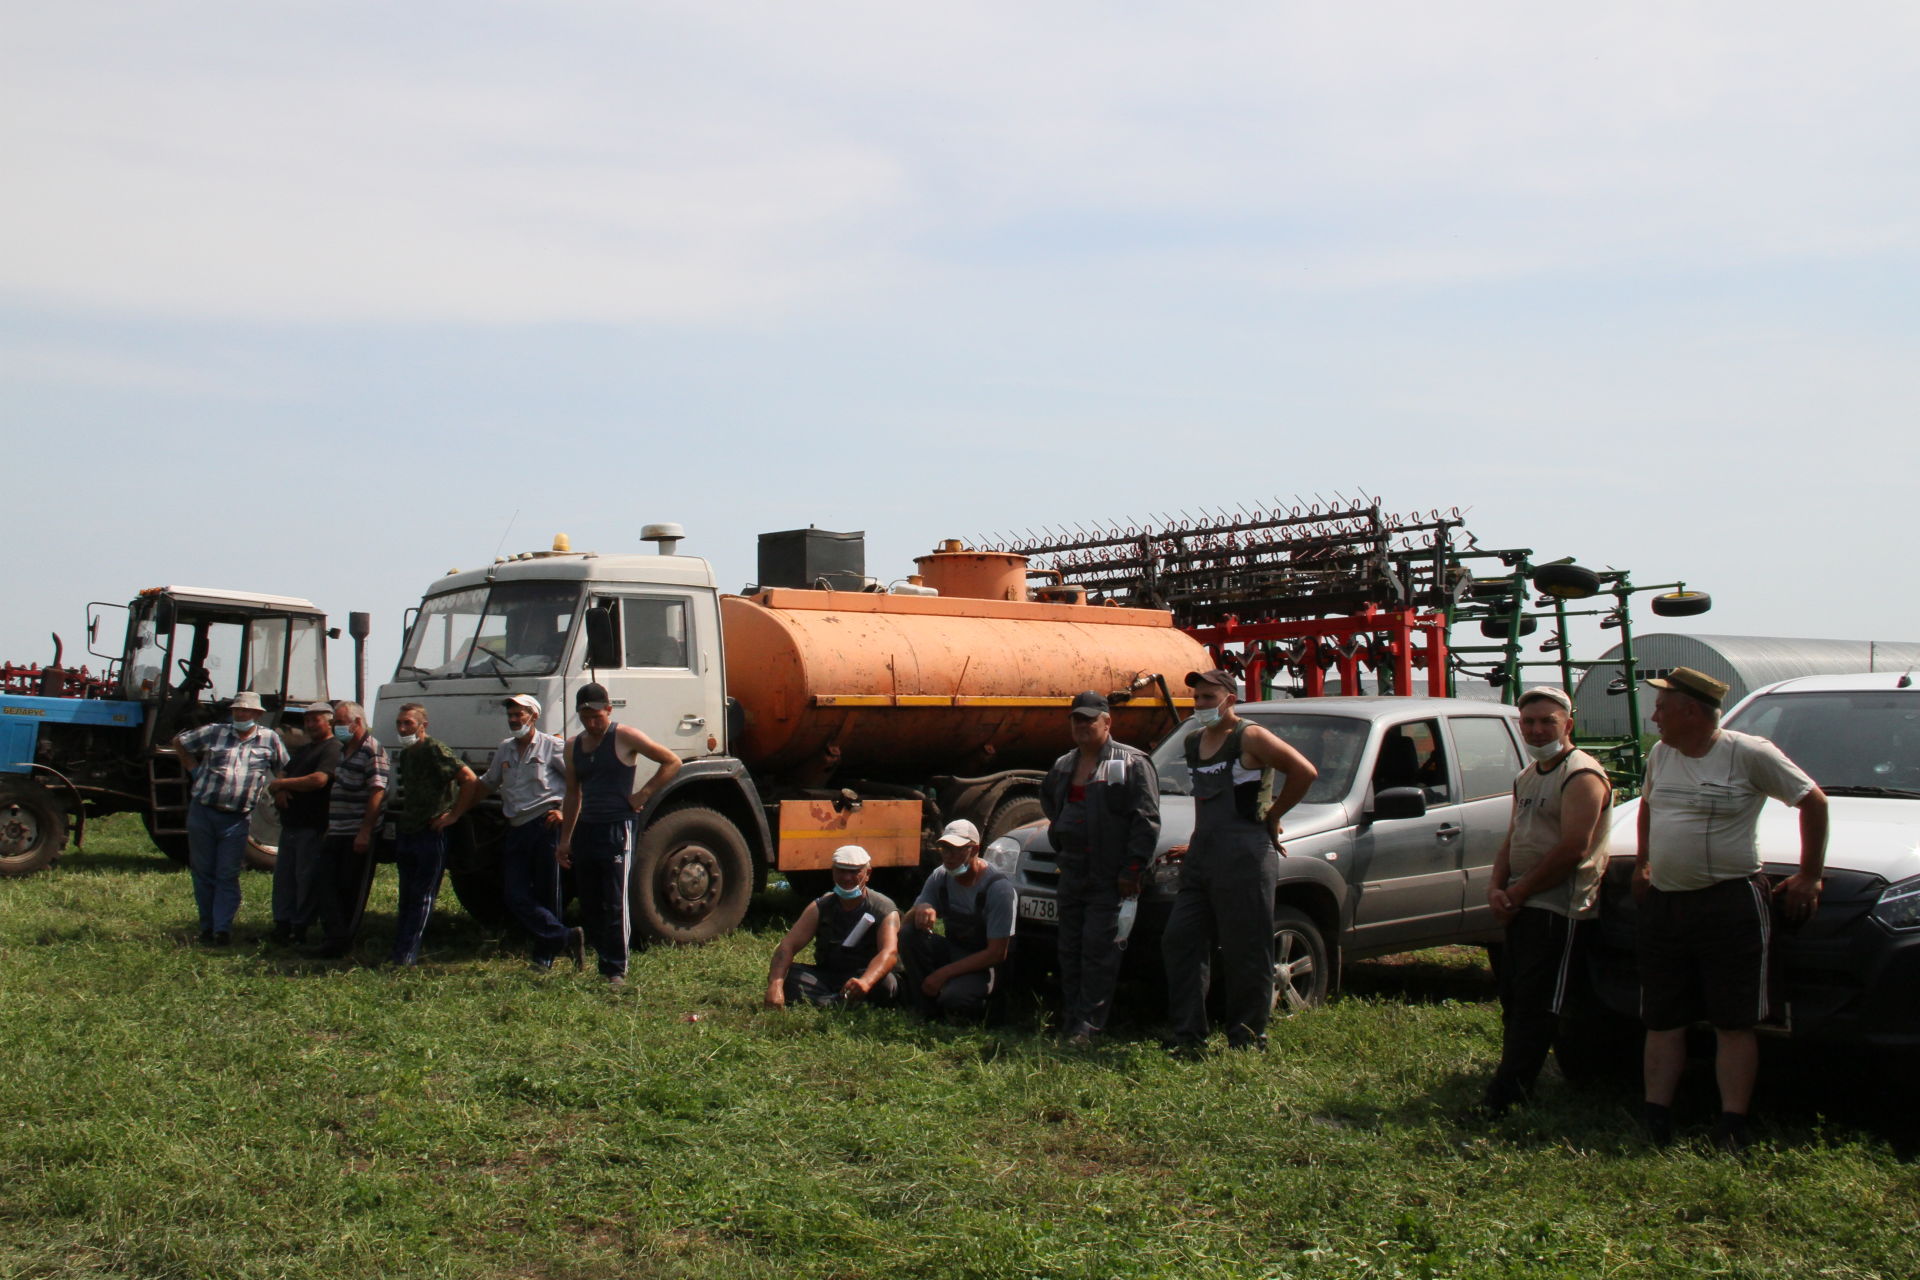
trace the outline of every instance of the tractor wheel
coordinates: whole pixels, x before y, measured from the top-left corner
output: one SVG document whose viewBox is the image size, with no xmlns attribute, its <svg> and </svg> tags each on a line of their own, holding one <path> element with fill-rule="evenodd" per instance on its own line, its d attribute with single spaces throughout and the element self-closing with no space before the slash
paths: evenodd
<svg viewBox="0 0 1920 1280">
<path fill-rule="evenodd" d="M 1598 573 L 1584 567 L 1570 564 L 1554 564 L 1537 567 L 1532 575 L 1532 584 L 1538 591 L 1563 599 L 1586 599 L 1598 594 L 1601 585 Z"/>
<path fill-rule="evenodd" d="M 173 864 L 184 866 L 189 862 L 189 837 L 183 832 L 160 832 L 156 830 L 156 818 L 150 810 L 142 812 L 142 818 L 151 842 Z"/>
<path fill-rule="evenodd" d="M 1480 625 L 1482 635 L 1488 638 L 1499 640 L 1532 634 L 1537 628 L 1537 620 L 1530 616 L 1519 616 L 1516 623 L 1512 614 L 1483 619 Z"/>
<path fill-rule="evenodd" d="M 255 804 L 250 814 L 249 832 L 244 851 L 244 866 L 250 869 L 272 872 L 276 864 L 281 830 L 281 815 L 277 807 L 263 794 L 259 802 Z"/>
<path fill-rule="evenodd" d="M 629 876 L 630 914 L 635 931 L 660 942 L 704 943 L 734 930 L 744 918 L 755 881 L 753 860 L 744 837 L 723 815 L 706 807 L 689 807 L 662 814 L 641 834 Z"/>
<path fill-rule="evenodd" d="M 28 875 L 54 865 L 64 847 L 67 834 L 66 816 L 62 808 L 40 787 L 29 785 L 10 786 L 0 791 L 0 876 L 14 877 Z"/>
<path fill-rule="evenodd" d="M 1674 591 L 1655 596 L 1651 602 L 1651 609 L 1654 614 L 1665 617 L 1685 617 L 1698 615 L 1707 612 L 1711 607 L 1711 596 L 1705 592 Z"/>
</svg>

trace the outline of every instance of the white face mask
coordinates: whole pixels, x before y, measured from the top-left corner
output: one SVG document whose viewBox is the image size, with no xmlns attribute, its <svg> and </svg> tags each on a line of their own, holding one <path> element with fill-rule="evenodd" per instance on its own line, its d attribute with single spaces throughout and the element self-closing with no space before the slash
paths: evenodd
<svg viewBox="0 0 1920 1280">
<path fill-rule="evenodd" d="M 1530 757 L 1537 763 L 1546 763 L 1556 758 L 1569 748 L 1564 741 L 1557 740 L 1548 744 L 1541 746 L 1526 744 L 1526 749 Z"/>
<path fill-rule="evenodd" d="M 1196 708 L 1191 718 L 1198 725 L 1203 728 L 1211 727 L 1219 722 L 1221 718 L 1221 710 L 1217 707 L 1209 708 Z"/>
<path fill-rule="evenodd" d="M 512 730 L 512 736 L 517 740 L 524 741 L 532 734 L 534 726 L 530 723 Z"/>
<path fill-rule="evenodd" d="M 399 744 L 403 747 L 410 747 L 418 743 L 419 739 L 418 735 L 401 734 L 398 738 Z"/>
</svg>

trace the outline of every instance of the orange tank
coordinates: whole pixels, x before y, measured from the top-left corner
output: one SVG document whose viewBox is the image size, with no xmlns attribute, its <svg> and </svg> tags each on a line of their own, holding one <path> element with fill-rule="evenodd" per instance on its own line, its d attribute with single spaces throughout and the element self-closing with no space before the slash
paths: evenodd
<svg viewBox="0 0 1920 1280">
<path fill-rule="evenodd" d="M 921 781 L 933 774 L 974 775 L 1016 768 L 1044 768 L 1070 746 L 1066 714 L 1073 695 L 1090 688 L 1106 693 L 1130 689 L 1142 675 L 1163 674 L 1185 708 L 1184 673 L 1211 665 L 1206 650 L 1158 611 L 986 599 L 775 589 L 750 597 L 722 597 L 727 684 L 744 712 L 744 732 L 731 747 L 751 768 L 779 780 L 813 784 L 835 771 L 876 780 Z M 1114 734 L 1124 741 L 1145 747 L 1164 733 L 1172 721 L 1157 685 L 1146 684 L 1113 710 Z"/>
</svg>

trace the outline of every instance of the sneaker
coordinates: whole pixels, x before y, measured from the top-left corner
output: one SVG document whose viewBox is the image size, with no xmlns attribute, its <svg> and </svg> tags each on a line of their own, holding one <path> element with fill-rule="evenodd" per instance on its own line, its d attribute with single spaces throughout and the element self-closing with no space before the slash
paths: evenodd
<svg viewBox="0 0 1920 1280">
<path fill-rule="evenodd" d="M 206 947 L 210 947 L 215 945 L 215 935 L 211 929 L 203 929 L 199 931 L 198 940 L 199 945 Z"/>
<path fill-rule="evenodd" d="M 554 958 L 550 956 L 538 956 L 531 959 L 531 967 L 535 970 L 541 972 L 550 972 L 554 963 Z"/>
<path fill-rule="evenodd" d="M 1716 1125 L 1712 1138 L 1713 1147 L 1719 1152 L 1736 1157 L 1744 1153 L 1750 1145 L 1747 1117 L 1742 1113 L 1723 1112 Z"/>
<path fill-rule="evenodd" d="M 295 941 L 294 932 L 291 925 L 285 922 L 276 922 L 266 940 L 271 944 L 277 946 L 287 946 Z"/>
<path fill-rule="evenodd" d="M 211 945 L 215 947 L 227 947 L 232 945 L 233 939 L 231 932 L 225 931 L 215 931 L 211 936 Z"/>
<path fill-rule="evenodd" d="M 1642 1119 L 1642 1129 L 1649 1142 L 1657 1148 L 1667 1148 L 1673 1144 L 1673 1127 L 1671 1110 L 1669 1106 L 1648 1102 L 1643 1104 Z"/>
<path fill-rule="evenodd" d="M 607 989 L 614 991 L 624 990 L 626 984 L 625 974 L 613 974 L 606 977 Z"/>
<path fill-rule="evenodd" d="M 1095 1042 L 1095 1033 L 1091 1028 L 1083 1027 L 1066 1037 L 1064 1044 L 1067 1048 L 1081 1050 L 1091 1048 Z"/>
<path fill-rule="evenodd" d="M 566 944 L 566 953 L 572 961 L 577 972 L 583 969 L 585 960 L 585 941 L 583 928 L 575 927 L 568 930 Z"/>
</svg>

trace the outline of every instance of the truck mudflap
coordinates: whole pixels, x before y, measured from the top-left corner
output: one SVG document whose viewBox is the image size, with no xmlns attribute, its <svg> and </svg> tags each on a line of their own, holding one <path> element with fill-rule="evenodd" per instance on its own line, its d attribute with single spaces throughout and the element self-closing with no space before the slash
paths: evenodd
<svg viewBox="0 0 1920 1280">
<path fill-rule="evenodd" d="M 874 867 L 920 867 L 922 834 L 922 803 L 911 800 L 863 800 L 855 804 L 823 799 L 780 800 L 778 806 L 777 868 L 782 871 L 828 871 L 834 850 L 843 845 L 856 844 L 870 853 Z"/>
</svg>

